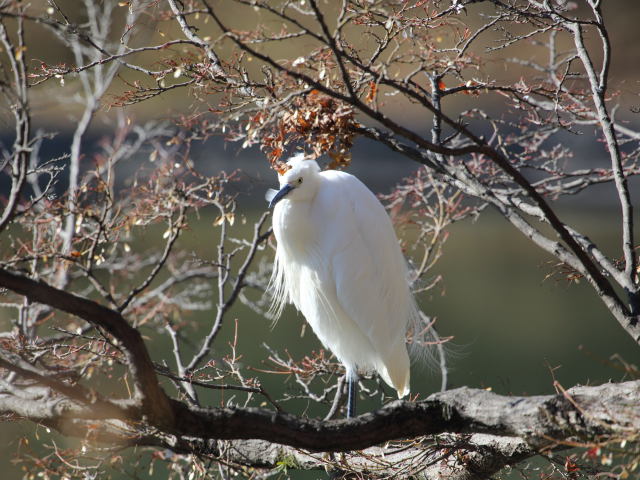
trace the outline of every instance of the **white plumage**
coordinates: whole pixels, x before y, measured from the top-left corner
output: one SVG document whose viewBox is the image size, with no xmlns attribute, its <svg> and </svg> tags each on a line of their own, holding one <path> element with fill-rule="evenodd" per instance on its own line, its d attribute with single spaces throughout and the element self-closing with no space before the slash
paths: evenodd
<svg viewBox="0 0 640 480">
<path fill-rule="evenodd" d="M 384 208 L 371 191 L 354 176 L 340 171 L 321 171 L 316 162 L 296 155 L 288 161 L 289 169 L 279 176 L 280 192 L 271 191 L 267 199 L 274 205 L 273 228 L 277 243 L 276 259 L 269 289 L 273 297 L 272 310 L 278 317 L 286 303 L 292 303 L 301 311 L 319 339 L 345 365 L 350 379 L 357 377 L 357 370 L 376 371 L 384 381 L 397 391 L 400 398 L 409 393 L 410 364 L 405 337 L 408 328 L 419 316 L 409 287 L 407 267 L 390 220 Z"/>
</svg>

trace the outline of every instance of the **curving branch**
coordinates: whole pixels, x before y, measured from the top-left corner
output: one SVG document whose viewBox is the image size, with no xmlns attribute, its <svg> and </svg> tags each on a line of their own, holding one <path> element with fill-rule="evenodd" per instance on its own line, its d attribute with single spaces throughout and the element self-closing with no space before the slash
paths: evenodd
<svg viewBox="0 0 640 480">
<path fill-rule="evenodd" d="M 523 438 L 530 447 L 536 450 L 551 448 L 571 439 L 588 439 L 595 435 L 627 437 L 640 429 L 640 404 L 636 401 L 640 394 L 640 380 L 617 384 L 606 384 L 596 387 L 574 387 L 563 394 L 525 397 L 503 396 L 484 390 L 464 387 L 434 394 L 421 402 L 396 401 L 382 409 L 347 420 L 322 421 L 302 418 L 289 414 L 251 408 L 236 409 L 230 408 L 211 409 L 183 408 L 182 404 L 174 404 L 181 419 L 178 431 L 183 434 L 206 439 L 213 436 L 217 439 L 259 439 L 314 451 L 344 451 L 362 449 L 391 440 L 443 433 L 473 434 L 478 433 Z"/>
<path fill-rule="evenodd" d="M 0 286 L 26 297 L 31 301 L 48 305 L 56 309 L 78 316 L 95 327 L 103 329 L 115 338 L 123 347 L 129 368 L 134 380 L 134 392 L 133 399 L 139 403 L 143 411 L 161 424 L 173 424 L 173 411 L 170 407 L 168 398 L 158 383 L 154 367 L 141 335 L 138 330 L 130 326 L 124 318 L 117 312 L 90 300 L 55 288 L 41 281 L 37 281 L 8 271 L 0 268 Z"/>
</svg>

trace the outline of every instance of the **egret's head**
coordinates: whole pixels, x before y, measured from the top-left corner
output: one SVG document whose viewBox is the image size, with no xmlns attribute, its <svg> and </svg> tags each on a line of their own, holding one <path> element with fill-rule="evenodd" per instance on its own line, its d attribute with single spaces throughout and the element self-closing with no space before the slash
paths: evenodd
<svg viewBox="0 0 640 480">
<path fill-rule="evenodd" d="M 288 199 L 293 201 L 308 200 L 314 197 L 317 191 L 320 168 L 315 160 L 305 159 L 304 154 L 298 154 L 287 161 L 288 169 L 279 175 L 280 190 L 276 193 L 270 201 L 270 207 L 274 207 L 279 201 L 286 197 Z"/>
</svg>

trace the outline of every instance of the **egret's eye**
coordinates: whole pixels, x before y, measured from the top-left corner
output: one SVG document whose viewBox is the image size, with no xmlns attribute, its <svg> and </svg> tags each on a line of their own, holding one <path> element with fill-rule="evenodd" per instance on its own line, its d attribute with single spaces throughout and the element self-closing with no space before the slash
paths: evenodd
<svg viewBox="0 0 640 480">
<path fill-rule="evenodd" d="M 297 180 L 297 183 L 300 184 L 303 182 L 303 178 L 301 177 L 300 176 Z"/>
</svg>

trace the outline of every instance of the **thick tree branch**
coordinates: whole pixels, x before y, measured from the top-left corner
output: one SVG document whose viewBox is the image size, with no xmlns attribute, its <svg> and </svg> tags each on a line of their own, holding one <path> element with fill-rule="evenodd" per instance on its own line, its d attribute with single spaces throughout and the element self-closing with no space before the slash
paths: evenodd
<svg viewBox="0 0 640 480">
<path fill-rule="evenodd" d="M 156 423 L 170 425 L 173 421 L 173 415 L 166 395 L 158 383 L 154 368 L 145 345 L 139 332 L 128 324 L 124 318 L 117 312 L 92 301 L 52 287 L 41 281 L 36 281 L 0 268 L 0 286 L 26 297 L 31 301 L 44 304 L 79 317 L 95 326 L 103 329 L 113 336 L 122 344 L 134 382 L 134 400 L 141 402 L 142 410 L 148 413 Z"/>
<path fill-rule="evenodd" d="M 233 455 L 242 455 L 246 465 L 269 467 L 286 457 L 295 459 L 294 466 L 321 467 L 322 457 L 310 452 L 344 452 L 366 449 L 346 456 L 354 470 L 365 471 L 372 468 L 374 462 L 396 460 L 413 465 L 410 456 L 404 457 L 397 444 L 371 448 L 389 441 L 405 439 L 405 449 L 428 454 L 421 459 L 423 468 L 436 466 L 431 461 L 437 458 L 446 459 L 447 455 L 438 457 L 438 448 L 465 449 L 480 452 L 475 461 L 485 473 L 495 471 L 506 464 L 515 463 L 542 450 L 562 449 L 579 442 L 604 442 L 632 438 L 640 429 L 640 380 L 617 384 L 610 383 L 595 387 L 575 387 L 557 394 L 526 397 L 504 396 L 480 389 L 462 388 L 435 394 L 418 403 L 397 401 L 380 410 L 348 420 L 323 421 L 255 408 L 220 408 L 204 409 L 173 401 L 174 415 L 181 420 L 175 428 L 163 429 L 135 428 L 135 418 L 117 440 L 112 421 L 106 422 L 97 430 L 94 422 L 83 426 L 84 413 L 71 422 L 60 422 L 60 416 L 75 411 L 69 406 L 60 408 L 50 400 L 20 402 L 5 394 L 0 394 L 0 414 L 14 414 L 57 428 L 64 428 L 67 435 L 82 436 L 92 427 L 95 441 L 131 445 L 165 446 L 178 453 L 198 451 L 203 454 L 222 458 L 234 451 Z M 428 440 L 422 436 L 442 434 L 447 437 Z M 440 467 L 456 467 L 445 462 Z M 472 467 L 472 461 L 461 466 Z M 234 442 L 221 444 L 221 439 Z"/>
<path fill-rule="evenodd" d="M 229 408 L 210 409 L 186 408 L 183 404 L 173 403 L 181 420 L 177 433 L 201 438 L 234 439 L 261 439 L 314 451 L 345 451 L 365 448 L 390 440 L 443 433 L 479 433 L 524 438 L 533 449 L 541 449 L 569 439 L 592 438 L 596 435 L 624 437 L 640 430 L 640 380 L 618 384 L 606 384 L 596 387 L 575 387 L 560 395 L 521 397 L 502 396 L 488 391 L 464 387 L 431 395 L 426 401 L 415 403 L 397 401 L 380 410 L 362 415 L 350 420 L 324 421 L 300 418 L 290 414 L 252 408 L 233 409 Z"/>
</svg>

